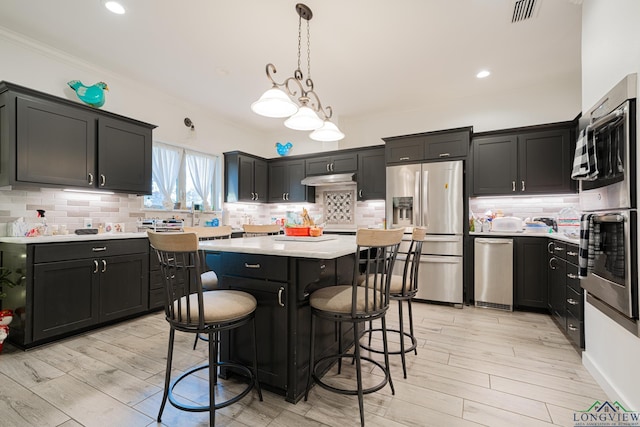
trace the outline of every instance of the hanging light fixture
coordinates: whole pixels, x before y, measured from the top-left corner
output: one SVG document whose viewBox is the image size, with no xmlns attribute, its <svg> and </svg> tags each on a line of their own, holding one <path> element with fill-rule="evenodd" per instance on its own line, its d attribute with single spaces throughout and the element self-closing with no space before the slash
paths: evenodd
<svg viewBox="0 0 640 427">
<path fill-rule="evenodd" d="M 300 3 L 295 6 L 299 17 L 298 40 L 298 66 L 293 76 L 287 78 L 281 83 L 277 83 L 272 76 L 277 72 L 275 66 L 270 63 L 266 65 L 266 73 L 273 86 L 251 105 L 251 110 L 262 116 L 280 118 L 289 117 L 284 123 L 288 128 L 297 130 L 312 131 L 309 138 L 319 141 L 339 141 L 345 136 L 331 120 L 332 110 L 331 106 L 323 107 L 319 98 L 314 89 L 314 84 L 311 78 L 310 65 L 310 39 L 309 22 L 312 17 L 312 11 L 305 5 Z M 307 23 L 307 78 L 305 79 L 301 70 L 301 57 L 302 23 L 303 18 Z"/>
</svg>

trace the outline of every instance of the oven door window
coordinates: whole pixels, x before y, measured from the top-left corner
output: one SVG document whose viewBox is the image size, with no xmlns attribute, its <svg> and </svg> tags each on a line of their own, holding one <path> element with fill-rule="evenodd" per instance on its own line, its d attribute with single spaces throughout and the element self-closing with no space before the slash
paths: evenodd
<svg viewBox="0 0 640 427">
<path fill-rule="evenodd" d="M 595 246 L 595 255 L 593 272 L 599 276 L 604 278 L 621 286 L 625 286 L 626 271 L 625 230 L 625 220 L 618 215 L 604 215 L 594 218 Z"/>
<path fill-rule="evenodd" d="M 584 190 L 598 188 L 613 184 L 624 180 L 627 151 L 627 140 L 628 136 L 627 121 L 628 108 L 626 106 L 616 111 L 620 115 L 615 115 L 613 119 L 599 126 L 594 128 L 587 133 L 587 137 L 595 144 L 595 154 L 597 161 L 598 177 L 592 181 L 583 181 L 582 186 Z"/>
</svg>

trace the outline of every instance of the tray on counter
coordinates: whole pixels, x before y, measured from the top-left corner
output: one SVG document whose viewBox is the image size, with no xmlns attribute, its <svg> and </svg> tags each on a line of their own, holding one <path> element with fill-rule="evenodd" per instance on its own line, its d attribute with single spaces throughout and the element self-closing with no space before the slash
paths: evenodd
<svg viewBox="0 0 640 427">
<path fill-rule="evenodd" d="M 278 235 L 274 236 L 274 240 L 283 241 L 289 241 L 312 242 L 318 242 L 322 241 L 333 240 L 338 237 L 334 235 L 322 235 L 317 237 L 307 236 L 294 236 Z"/>
</svg>

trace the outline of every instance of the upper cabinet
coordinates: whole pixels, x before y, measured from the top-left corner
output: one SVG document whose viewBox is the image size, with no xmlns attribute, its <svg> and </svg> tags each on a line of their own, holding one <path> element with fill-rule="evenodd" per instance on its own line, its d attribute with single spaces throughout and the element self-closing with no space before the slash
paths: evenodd
<svg viewBox="0 0 640 427">
<path fill-rule="evenodd" d="M 502 133 L 486 134 L 474 138 L 472 146 L 473 171 L 472 188 L 472 195 L 499 195 L 562 194 L 576 191 L 575 183 L 570 179 L 574 145 L 572 139 L 574 123 L 569 122 L 556 126 Z"/>
<path fill-rule="evenodd" d="M 454 159 L 466 159 L 469 150 L 471 127 L 460 128 L 427 133 L 386 138 L 383 138 L 386 143 L 385 147 L 387 164 L 417 163 L 427 161 Z"/>
<path fill-rule="evenodd" d="M 353 152 L 342 154 L 335 154 L 330 156 L 310 157 L 306 159 L 306 175 L 318 175 L 340 173 L 356 172 L 358 167 L 357 153 Z"/>
<path fill-rule="evenodd" d="M 305 159 L 296 159 L 294 160 L 280 160 L 270 161 L 268 167 L 268 181 L 269 185 L 268 198 L 268 202 L 315 202 L 315 188 L 302 185 L 301 182 L 305 177 Z"/>
<path fill-rule="evenodd" d="M 89 189 L 102 189 L 125 193 L 140 194 L 151 194 L 152 130 L 155 126 L 93 108 L 74 102 L 4 82 L 0 82 L 0 185 L 20 185 L 46 187 L 69 187 Z"/>
<path fill-rule="evenodd" d="M 224 153 L 225 171 L 225 202 L 267 202 L 268 177 L 267 160 L 241 152 Z"/>
<path fill-rule="evenodd" d="M 385 156 L 385 150 L 383 146 L 376 148 L 363 150 L 358 153 L 358 171 L 357 176 L 358 188 L 357 199 L 360 201 L 375 199 L 385 199 L 386 189 Z"/>
</svg>

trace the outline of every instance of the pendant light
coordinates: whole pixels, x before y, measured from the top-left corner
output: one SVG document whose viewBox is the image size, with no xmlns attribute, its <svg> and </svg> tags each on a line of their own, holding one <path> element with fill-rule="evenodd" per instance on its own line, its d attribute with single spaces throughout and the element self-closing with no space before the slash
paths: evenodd
<svg viewBox="0 0 640 427">
<path fill-rule="evenodd" d="M 296 130 L 312 131 L 310 138 L 319 141 L 337 141 L 343 139 L 345 135 L 329 120 L 332 116 L 332 110 L 331 106 L 323 107 L 319 98 L 314 89 L 314 85 L 311 78 L 310 55 L 310 29 L 309 22 L 313 15 L 311 10 L 305 5 L 300 3 L 295 6 L 299 17 L 298 40 L 298 66 L 293 76 L 287 78 L 281 83 L 277 83 L 272 76 L 277 72 L 275 66 L 270 63 L 266 65 L 266 73 L 273 86 L 251 105 L 252 111 L 263 116 L 280 118 L 289 117 L 284 123 L 286 127 Z M 303 18 L 307 23 L 307 78 L 305 79 L 301 70 L 301 56 L 302 22 Z"/>
</svg>

